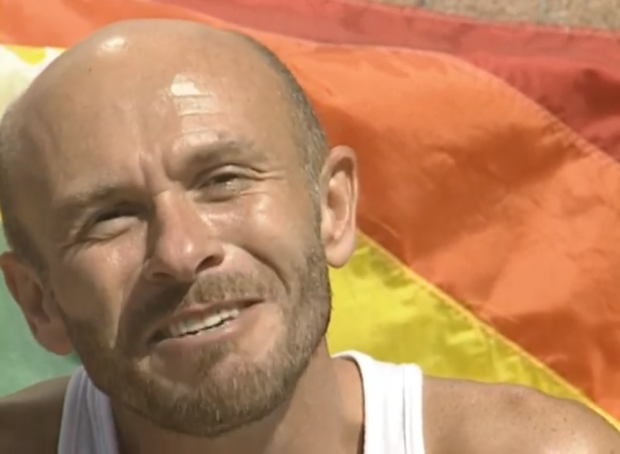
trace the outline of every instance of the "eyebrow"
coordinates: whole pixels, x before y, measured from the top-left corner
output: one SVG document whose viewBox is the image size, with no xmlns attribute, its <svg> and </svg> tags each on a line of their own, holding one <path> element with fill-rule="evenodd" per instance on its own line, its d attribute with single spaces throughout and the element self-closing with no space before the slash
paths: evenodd
<svg viewBox="0 0 620 454">
<path fill-rule="evenodd" d="M 184 155 L 181 166 L 186 167 L 197 162 L 222 159 L 239 156 L 239 155 L 256 152 L 256 144 L 246 139 L 236 138 L 224 138 L 224 139 L 208 143 L 200 143 L 188 145 L 179 145 L 175 151 L 180 151 Z"/>
<path fill-rule="evenodd" d="M 53 207 L 53 211 L 57 214 L 61 222 L 74 220 L 85 212 L 100 205 L 109 200 L 117 196 L 120 189 L 120 187 L 116 185 L 101 184 L 85 191 L 80 191 L 65 197 L 58 204 Z"/>
</svg>

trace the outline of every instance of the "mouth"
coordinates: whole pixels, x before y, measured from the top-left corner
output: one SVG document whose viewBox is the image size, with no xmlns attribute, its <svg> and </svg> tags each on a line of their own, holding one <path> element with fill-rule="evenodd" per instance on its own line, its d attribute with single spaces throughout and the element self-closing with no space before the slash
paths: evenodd
<svg viewBox="0 0 620 454">
<path fill-rule="evenodd" d="M 209 305 L 208 308 L 194 308 L 183 311 L 168 321 L 160 328 L 155 333 L 152 337 L 152 343 L 157 343 L 168 339 L 181 338 L 200 335 L 212 332 L 225 327 L 236 320 L 246 308 L 254 303 L 244 303 Z"/>
</svg>

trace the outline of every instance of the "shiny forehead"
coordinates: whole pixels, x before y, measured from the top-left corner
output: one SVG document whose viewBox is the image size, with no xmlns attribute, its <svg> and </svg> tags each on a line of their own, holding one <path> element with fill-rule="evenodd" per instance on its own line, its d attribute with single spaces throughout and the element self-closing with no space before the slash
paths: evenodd
<svg viewBox="0 0 620 454">
<path fill-rule="evenodd" d="M 259 45 L 252 45 L 249 39 L 238 35 L 189 22 L 161 20 L 141 20 L 118 23 L 101 30 L 61 55 L 33 84 L 29 92 L 48 99 L 68 95 L 65 101 L 71 100 L 71 94 L 91 98 L 101 94 L 111 96 L 119 94 L 152 97 L 160 90 L 167 89 L 175 96 L 188 96 L 200 94 L 196 86 L 196 79 L 202 78 L 203 82 L 227 82 L 240 88 L 236 93 L 227 93 L 241 99 L 262 94 L 281 95 L 283 87 L 279 75 L 261 54 Z M 86 92 L 79 90 L 89 88 L 97 91 Z"/>
<path fill-rule="evenodd" d="M 81 153 L 97 144 L 97 148 L 132 147 L 129 143 L 119 144 L 120 139 L 128 141 L 145 139 L 144 130 L 157 131 L 157 140 L 173 140 L 165 134 L 179 125 L 179 120 L 184 122 L 184 129 L 200 130 L 200 135 L 210 135 L 209 127 L 201 116 L 213 114 L 213 129 L 228 129 L 238 135 L 256 135 L 250 139 L 257 142 L 276 133 L 290 135 L 295 126 L 291 120 L 289 99 L 280 77 L 246 41 L 232 34 L 188 22 L 155 20 L 125 22 L 104 29 L 61 56 L 34 83 L 25 97 L 30 99 L 29 115 L 36 117 L 30 124 L 33 136 L 45 137 L 55 144 L 51 148 L 57 160 L 66 151 L 75 148 Z M 158 146 L 174 149 L 173 143 Z M 268 131 L 274 127 L 280 131 Z"/>
</svg>

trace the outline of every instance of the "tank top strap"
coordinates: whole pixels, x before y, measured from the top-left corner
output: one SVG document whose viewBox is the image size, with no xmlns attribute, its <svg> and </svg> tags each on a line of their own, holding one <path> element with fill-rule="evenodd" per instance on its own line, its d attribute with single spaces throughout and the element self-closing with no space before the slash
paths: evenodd
<svg viewBox="0 0 620 454">
<path fill-rule="evenodd" d="M 401 365 L 402 375 L 402 380 L 403 400 L 405 403 L 405 435 L 408 454 L 425 454 L 424 435 L 424 423 L 423 408 L 424 396 L 424 373 L 418 365 L 412 363 Z"/>
<path fill-rule="evenodd" d="M 423 401 L 423 374 L 419 366 L 412 364 L 395 364 L 378 361 L 367 355 L 356 351 L 347 351 L 335 356 L 353 359 L 359 368 L 363 386 L 365 423 L 364 434 L 364 454 L 425 454 L 422 405 Z"/>
<path fill-rule="evenodd" d="M 81 366 L 71 377 L 66 391 L 61 422 L 58 449 L 58 454 L 118 454 L 114 424 L 109 399 L 94 386 Z"/>
</svg>

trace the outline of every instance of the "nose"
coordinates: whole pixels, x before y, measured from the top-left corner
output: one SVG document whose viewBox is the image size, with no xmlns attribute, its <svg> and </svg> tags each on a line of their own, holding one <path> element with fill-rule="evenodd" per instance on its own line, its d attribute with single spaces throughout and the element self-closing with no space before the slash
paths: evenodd
<svg viewBox="0 0 620 454">
<path fill-rule="evenodd" d="M 144 275 L 147 280 L 160 283 L 175 282 L 190 283 L 194 281 L 198 273 L 204 269 L 219 265 L 224 260 L 224 248 L 220 240 L 214 236 L 207 220 L 203 219 L 197 207 L 191 201 L 169 194 L 157 201 L 155 218 L 149 229 L 148 241 L 149 251 L 144 268 Z"/>
</svg>

